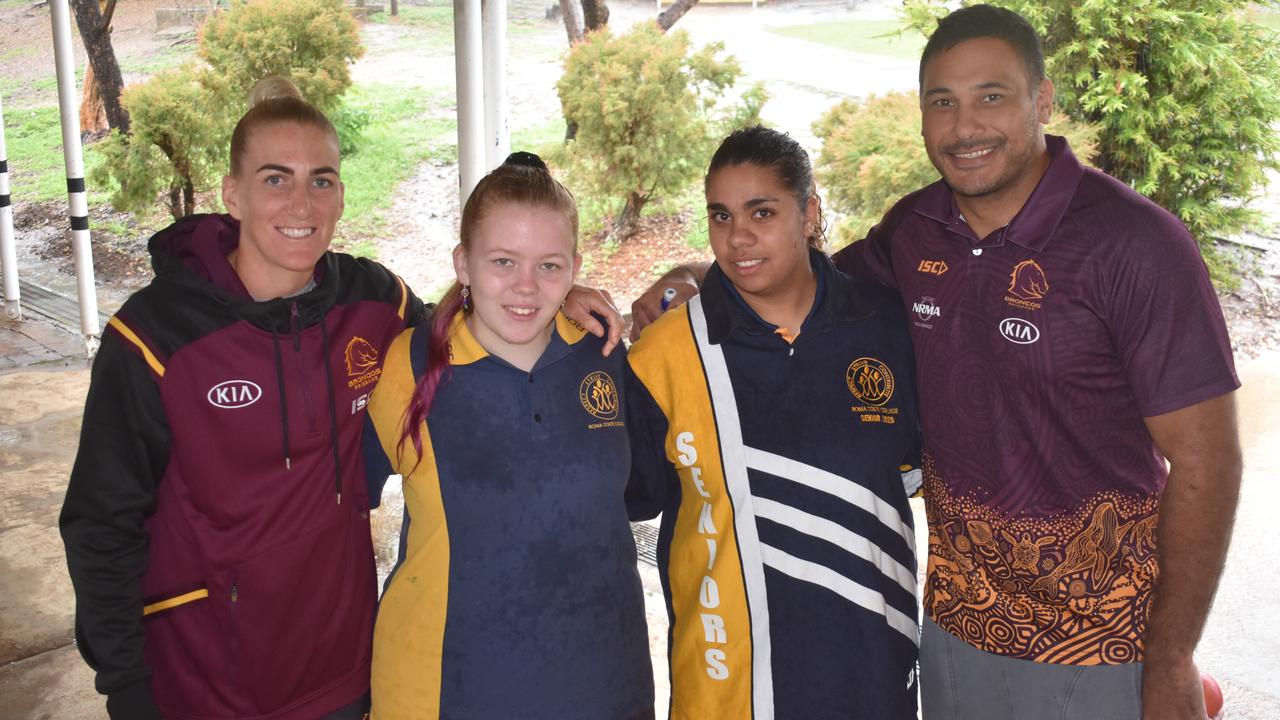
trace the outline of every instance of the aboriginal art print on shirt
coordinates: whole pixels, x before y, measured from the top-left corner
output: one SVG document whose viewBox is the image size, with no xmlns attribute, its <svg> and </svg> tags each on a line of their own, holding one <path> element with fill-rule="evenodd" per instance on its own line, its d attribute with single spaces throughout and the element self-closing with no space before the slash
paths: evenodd
<svg viewBox="0 0 1280 720">
<path fill-rule="evenodd" d="M 1050 517 L 1003 516 L 970 496 L 952 496 L 927 459 L 925 463 L 925 495 L 929 520 L 929 564 L 924 596 L 924 612 L 943 629 L 984 651 L 1033 661 L 1075 665 L 1121 664 L 1141 660 L 1152 587 L 1157 574 L 1156 545 L 1157 496 L 1137 497 L 1107 491 L 1081 501 L 1072 512 Z"/>
</svg>

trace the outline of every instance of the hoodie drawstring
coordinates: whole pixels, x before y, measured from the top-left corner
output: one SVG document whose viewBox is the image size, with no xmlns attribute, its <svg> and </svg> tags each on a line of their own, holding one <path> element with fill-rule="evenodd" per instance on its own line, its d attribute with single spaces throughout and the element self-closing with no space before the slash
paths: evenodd
<svg viewBox="0 0 1280 720">
<path fill-rule="evenodd" d="M 319 324 L 321 332 L 322 346 L 328 391 L 330 424 L 331 428 L 331 443 L 332 447 L 335 473 L 335 486 L 337 497 L 337 503 L 341 505 L 342 484 L 340 454 L 337 418 L 335 403 L 335 391 L 330 360 L 329 343 L 326 327 L 325 318 L 322 317 Z"/>
<path fill-rule="evenodd" d="M 290 448 L 288 425 L 288 418 L 283 361 L 280 346 L 279 334 L 273 325 L 272 330 L 273 343 L 275 356 L 280 403 L 283 451 L 286 470 L 291 470 Z"/>
</svg>

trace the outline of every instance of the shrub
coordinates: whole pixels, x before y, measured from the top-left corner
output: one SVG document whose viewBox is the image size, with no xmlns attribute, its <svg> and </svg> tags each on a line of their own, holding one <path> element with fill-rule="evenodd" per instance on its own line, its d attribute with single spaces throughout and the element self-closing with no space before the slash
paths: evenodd
<svg viewBox="0 0 1280 720">
<path fill-rule="evenodd" d="M 117 210 L 136 212 L 151 207 L 159 194 L 164 194 L 170 214 L 177 218 L 194 212 L 196 192 L 208 189 L 217 181 L 226 163 L 226 139 L 219 136 L 223 125 L 211 120 L 206 109 L 209 105 L 208 91 L 193 77 L 199 73 L 193 63 L 160 72 L 144 83 L 126 88 L 122 102 L 132 117 L 131 132 L 127 137 L 116 131 L 96 147 L 103 159 L 93 170 L 93 182 L 114 186 L 110 200 Z"/>
<path fill-rule="evenodd" d="M 687 34 L 682 31 L 664 34 L 653 23 L 640 23 L 624 35 L 614 36 L 607 28 L 591 33 L 570 51 L 564 73 L 557 86 L 566 119 L 577 125 L 577 132 L 567 151 L 570 174 L 587 193 L 602 198 L 624 199 L 624 205 L 616 215 L 612 235 L 624 240 L 630 235 L 644 205 L 657 196 L 678 193 L 701 175 L 717 143 L 732 128 L 756 122 L 765 97 L 762 89 L 754 88 L 728 107 L 720 105 L 726 91 L 733 86 L 741 71 L 735 59 L 715 57 L 724 46 L 714 43 L 694 52 Z"/>
<path fill-rule="evenodd" d="M 260 78 L 274 74 L 290 78 L 309 102 L 334 115 L 344 150 L 351 151 L 369 118 L 360 111 L 339 112 L 340 97 L 351 84 L 348 64 L 363 53 L 355 24 L 339 0 L 252 0 L 234 3 L 230 9 L 209 19 L 201 33 L 198 55 L 206 64 L 191 63 L 155 75 L 143 83 L 126 89 L 123 102 L 134 121 L 129 135 L 113 135 L 99 148 L 105 157 L 94 173 L 94 181 L 113 186 L 111 201 L 116 210 L 137 212 L 147 209 L 161 193 L 175 219 L 194 212 L 197 195 L 213 189 L 228 165 L 230 135 L 235 123 L 247 108 L 248 93 Z"/>
<path fill-rule="evenodd" d="M 198 54 L 216 73 L 229 97 L 243 113 L 249 92 L 257 81 L 270 74 L 290 78 L 308 101 L 326 113 L 336 109 L 342 95 L 351 84 L 349 65 L 364 53 L 354 20 L 340 0 L 248 0 L 234 3 L 229 11 L 215 15 L 202 27 Z"/>
<path fill-rule="evenodd" d="M 827 207 L 843 216 L 832 234 L 833 246 L 838 247 L 862 238 L 893 204 L 903 196 L 937 180 L 939 176 L 926 154 L 920 134 L 920 112 L 917 92 L 892 92 L 881 97 L 872 96 L 865 101 L 845 100 L 834 106 L 813 124 L 814 133 L 823 143 L 816 164 L 816 179 Z M 1048 125 L 1047 132 L 1066 135 L 1074 151 L 1082 161 L 1088 162 L 1096 148 L 1096 130 L 1091 126 L 1057 117 Z"/>
<path fill-rule="evenodd" d="M 1209 241 L 1214 237 L 1235 232 L 1257 219 L 1257 214 L 1242 204 L 1264 188 L 1266 169 L 1279 167 L 1280 139 L 1273 127 L 1280 119 L 1280 47 L 1274 33 L 1249 21 L 1250 2 L 1243 0 L 1173 0 L 1114 3 L 1106 0 L 1005 0 L 997 3 L 1024 15 L 1044 38 L 1048 75 L 1055 81 L 1058 103 L 1071 118 L 1096 123 L 1100 129 L 1098 166 L 1179 216 L 1197 238 L 1218 280 L 1224 279 Z M 909 0 L 908 14 L 919 28 L 930 33 L 938 11 L 930 0 Z"/>
</svg>

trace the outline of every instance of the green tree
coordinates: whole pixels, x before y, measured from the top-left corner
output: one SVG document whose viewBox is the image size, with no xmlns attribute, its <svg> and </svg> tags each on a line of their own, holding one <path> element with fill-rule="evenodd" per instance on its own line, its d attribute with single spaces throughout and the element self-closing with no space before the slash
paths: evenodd
<svg viewBox="0 0 1280 720">
<path fill-rule="evenodd" d="M 100 148 L 106 159 L 95 169 L 94 181 L 114 186 L 111 204 L 120 211 L 139 212 L 148 208 L 163 195 L 168 209 L 175 219 L 195 212 L 198 195 L 214 189 L 228 162 L 230 136 L 235 122 L 247 108 L 248 94 L 258 80 L 271 74 L 290 78 L 309 102 L 343 120 L 343 142 L 348 144 L 363 124 L 360 118 L 340 114 L 341 96 L 351 84 L 349 64 L 364 52 L 354 21 L 339 0 L 253 0 L 234 2 L 230 9 L 208 20 L 201 33 L 197 54 L 204 64 L 192 63 L 160 73 L 125 91 L 123 102 L 133 121 L 130 135 L 113 134 Z"/>
<path fill-rule="evenodd" d="M 715 43 L 694 51 L 687 34 L 681 31 L 665 34 L 653 23 L 640 23 L 624 35 L 614 36 L 607 28 L 591 33 L 569 52 L 565 72 L 557 86 L 565 117 L 573 118 L 578 127 L 576 138 L 567 145 L 571 172 L 589 193 L 601 198 L 624 198 L 623 208 L 615 215 L 612 236 L 625 240 L 633 233 L 642 208 L 654 197 L 678 193 L 699 177 L 717 142 L 732 128 L 755 122 L 765 97 L 762 88 L 752 88 L 734 103 L 722 104 L 725 92 L 733 86 L 741 70 L 735 59 L 716 57 L 724 46 Z"/>
<path fill-rule="evenodd" d="M 344 92 L 351 84 L 350 65 L 364 53 L 355 22 L 340 0 L 242 0 L 233 3 L 230 10 L 213 16 L 201 30 L 198 54 L 215 73 L 204 82 L 213 90 L 224 93 L 243 111 L 249 92 L 257 81 L 271 74 L 291 79 L 308 101 L 326 113 L 336 109 Z"/>
<path fill-rule="evenodd" d="M 1047 74 L 1055 82 L 1057 104 L 1072 118 L 1097 124 L 1100 130 L 1097 165 L 1179 216 L 1198 239 L 1208 259 L 1213 260 L 1212 238 L 1240 230 L 1258 217 L 1244 204 L 1264 187 L 1266 169 L 1279 167 L 1280 137 L 1273 127 L 1280 121 L 1280 43 L 1275 33 L 1251 22 L 1249 11 L 1256 3 L 1240 0 L 999 0 L 995 3 L 1023 14 L 1044 38 Z M 934 0 L 907 0 L 907 16 L 920 30 L 930 33 L 943 11 Z"/>
<path fill-rule="evenodd" d="M 135 212 L 151 207 L 162 194 L 168 209 L 175 219 L 195 212 L 196 192 L 210 188 L 226 164 L 226 140 L 219 136 L 221 125 L 210 121 L 208 114 L 209 94 L 194 77 L 200 72 L 193 63 L 163 71 L 143 83 L 126 88 L 122 102 L 131 114 L 132 130 L 128 136 L 116 131 L 97 146 L 104 160 L 95 167 L 93 178 L 96 183 L 115 185 L 110 201 L 116 209 Z"/>
<path fill-rule="evenodd" d="M 816 179 L 827 206 L 843 216 L 832 235 L 836 247 L 861 239 L 902 196 L 937 180 L 939 176 L 926 154 L 921 137 L 919 99 L 915 90 L 870 97 L 864 101 L 847 99 L 834 106 L 814 123 L 813 131 L 823 143 L 815 164 Z M 1067 136 L 1077 156 L 1087 163 L 1095 152 L 1097 131 L 1093 126 L 1058 117 L 1047 127 L 1048 132 Z"/>
</svg>

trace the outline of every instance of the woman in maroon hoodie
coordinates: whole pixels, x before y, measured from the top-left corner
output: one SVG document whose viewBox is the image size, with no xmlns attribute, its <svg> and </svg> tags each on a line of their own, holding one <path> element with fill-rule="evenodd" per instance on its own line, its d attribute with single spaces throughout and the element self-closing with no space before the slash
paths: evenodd
<svg viewBox="0 0 1280 720">
<path fill-rule="evenodd" d="M 377 595 L 360 440 L 367 399 L 382 371 L 383 352 L 393 338 L 422 317 L 423 305 L 396 276 L 377 263 L 328 250 L 343 204 L 338 141 L 332 124 L 286 81 L 270 77 L 255 88 L 252 104 L 232 135 L 230 170 L 221 191 L 229 214 L 186 217 L 151 238 L 149 245 L 156 277 L 111 319 L 93 368 L 79 448 L 60 521 L 77 602 L 76 637 L 112 718 L 303 720 L 362 717 L 367 703 L 372 619 Z M 585 305 L 604 311 L 603 302 L 579 293 Z"/>
</svg>

